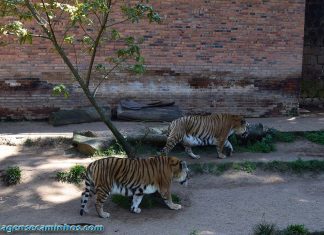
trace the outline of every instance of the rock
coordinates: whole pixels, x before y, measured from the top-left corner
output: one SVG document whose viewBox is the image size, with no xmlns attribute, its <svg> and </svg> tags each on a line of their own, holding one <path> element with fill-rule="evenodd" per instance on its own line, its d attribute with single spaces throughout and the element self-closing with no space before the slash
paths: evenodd
<svg viewBox="0 0 324 235">
<path fill-rule="evenodd" d="M 49 118 L 49 123 L 54 126 L 59 126 L 71 124 L 75 124 L 91 122 L 101 121 L 99 114 L 97 112 L 94 107 L 88 107 L 86 108 L 77 109 L 69 110 L 62 110 L 55 112 L 52 113 Z M 107 117 L 111 119 L 111 111 L 109 107 L 103 107 L 104 112 Z"/>
<path fill-rule="evenodd" d="M 114 140 L 113 138 L 109 139 L 110 138 L 96 137 L 88 137 L 84 135 L 82 135 L 78 133 L 73 133 L 73 144 L 77 149 L 80 152 L 87 155 L 92 155 L 97 151 L 103 150 L 108 148 Z"/>
</svg>

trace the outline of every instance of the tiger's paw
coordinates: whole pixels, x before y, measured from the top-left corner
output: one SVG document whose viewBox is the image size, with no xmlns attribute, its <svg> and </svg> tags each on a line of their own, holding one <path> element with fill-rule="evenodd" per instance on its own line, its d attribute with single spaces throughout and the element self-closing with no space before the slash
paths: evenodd
<svg viewBox="0 0 324 235">
<path fill-rule="evenodd" d="M 218 156 L 218 158 L 223 159 L 227 158 L 225 157 L 227 156 L 221 153 L 219 153 Z"/>
<path fill-rule="evenodd" d="M 141 209 L 139 208 L 133 208 L 132 207 L 131 212 L 138 214 L 141 213 Z"/>
<path fill-rule="evenodd" d="M 170 209 L 174 210 L 178 210 L 182 209 L 182 206 L 180 204 L 176 204 L 174 203 L 169 206 L 170 208 Z"/>
<path fill-rule="evenodd" d="M 103 212 L 99 215 L 101 216 L 99 217 L 106 218 L 110 217 L 110 213 L 106 212 Z"/>
</svg>

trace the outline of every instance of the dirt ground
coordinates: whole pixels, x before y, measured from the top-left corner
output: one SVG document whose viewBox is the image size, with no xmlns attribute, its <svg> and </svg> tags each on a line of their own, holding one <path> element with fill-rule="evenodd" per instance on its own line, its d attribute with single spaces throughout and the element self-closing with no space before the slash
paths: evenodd
<svg viewBox="0 0 324 235">
<path fill-rule="evenodd" d="M 101 224 L 105 226 L 105 234 L 155 234 L 188 235 L 196 230 L 200 234 L 227 234 L 231 235 L 250 234 L 253 226 L 263 220 L 277 224 L 281 229 L 290 224 L 303 224 L 311 230 L 324 230 L 324 175 L 314 175 L 308 174 L 302 176 L 264 172 L 247 173 L 234 171 L 228 172 L 221 176 L 203 175 L 195 175 L 190 181 L 187 188 L 176 184 L 173 185 L 173 192 L 179 195 L 182 200 L 183 209 L 179 211 L 173 211 L 162 206 L 157 208 L 143 209 L 141 214 L 132 214 L 128 210 L 118 207 L 108 200 L 104 208 L 111 213 L 110 219 L 102 219 L 98 217 L 92 205 L 90 213 L 82 217 L 79 215 L 80 197 L 83 186 L 79 187 L 71 184 L 56 182 L 54 178 L 56 172 L 66 170 L 77 163 L 86 165 L 94 159 L 83 157 L 70 149 L 69 145 L 60 145 L 53 147 L 32 147 L 0 145 L 0 171 L 11 165 L 19 164 L 23 171 L 23 178 L 22 183 L 16 186 L 6 187 L 0 184 L 0 224 L 71 224 L 80 223 Z M 277 159 L 285 160 L 306 159 L 324 159 L 324 147 L 304 140 L 300 140 L 290 144 L 278 144 L 276 152 L 266 154 L 236 153 L 225 161 L 260 160 L 265 161 Z M 220 162 L 225 160 L 217 159 L 213 153 L 200 153 L 202 161 L 215 161 Z M 191 162 L 198 161 L 191 159 L 180 153 L 180 157 Z"/>
</svg>

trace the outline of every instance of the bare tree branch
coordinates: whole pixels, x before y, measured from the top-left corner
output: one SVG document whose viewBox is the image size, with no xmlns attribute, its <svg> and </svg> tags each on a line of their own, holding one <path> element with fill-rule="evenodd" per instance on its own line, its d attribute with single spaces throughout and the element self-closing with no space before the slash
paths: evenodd
<svg viewBox="0 0 324 235">
<path fill-rule="evenodd" d="M 108 28 L 115 25 L 127 22 L 128 21 L 130 20 L 128 18 L 121 21 L 117 22 L 116 22 L 106 26 Z"/>
<path fill-rule="evenodd" d="M 94 98 L 96 94 L 98 89 L 102 83 L 103 82 L 106 80 L 113 70 L 114 70 L 124 61 L 117 63 L 105 74 L 105 75 L 98 84 L 95 88 L 92 94 L 93 94 L 93 96 Z"/>
</svg>

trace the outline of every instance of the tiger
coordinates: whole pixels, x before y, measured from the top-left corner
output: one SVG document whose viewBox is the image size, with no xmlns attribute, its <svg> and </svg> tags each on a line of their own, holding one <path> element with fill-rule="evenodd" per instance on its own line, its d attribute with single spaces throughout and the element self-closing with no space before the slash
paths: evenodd
<svg viewBox="0 0 324 235">
<path fill-rule="evenodd" d="M 80 215 L 82 216 L 84 212 L 88 213 L 87 205 L 89 198 L 92 194 L 96 195 L 95 208 L 100 218 L 107 218 L 111 215 L 103 210 L 103 205 L 110 194 L 119 194 L 127 196 L 133 196 L 130 211 L 134 213 L 139 213 L 142 211 L 139 207 L 144 194 L 149 194 L 157 192 L 160 193 L 163 200 L 170 209 L 177 210 L 182 208 L 181 204 L 176 204 L 172 202 L 171 192 L 170 188 L 172 179 L 182 184 L 187 185 L 188 178 L 188 169 L 185 161 L 181 161 L 175 157 L 158 156 L 145 159 L 116 158 L 110 157 L 105 158 L 91 162 L 87 168 L 85 179 L 85 189 L 81 197 L 81 206 Z"/>
<path fill-rule="evenodd" d="M 174 148 L 177 143 L 181 142 L 185 149 L 185 152 L 191 157 L 198 160 L 200 156 L 193 153 L 191 147 L 196 146 L 216 145 L 217 149 L 218 157 L 223 159 L 231 155 L 233 151 L 233 147 L 227 138 L 234 133 L 247 137 L 247 122 L 242 116 L 230 114 L 210 114 L 208 115 L 199 115 L 185 116 L 172 121 L 168 128 L 167 141 L 165 146 L 160 153 L 165 156 Z M 228 150 L 226 155 L 222 152 L 225 148 Z"/>
</svg>

